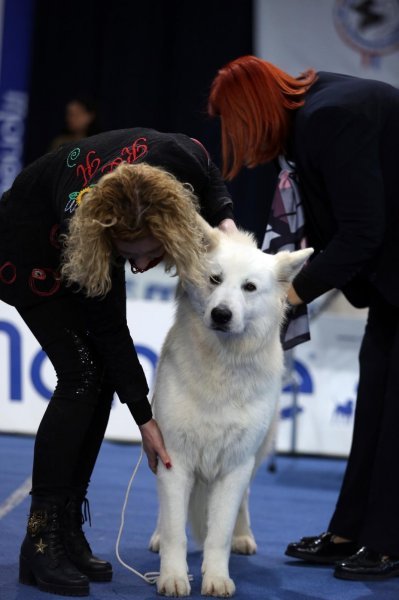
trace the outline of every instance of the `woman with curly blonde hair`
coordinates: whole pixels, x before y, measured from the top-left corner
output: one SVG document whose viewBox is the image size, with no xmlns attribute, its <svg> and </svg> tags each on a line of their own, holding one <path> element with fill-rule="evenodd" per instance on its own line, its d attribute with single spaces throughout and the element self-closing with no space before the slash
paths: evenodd
<svg viewBox="0 0 399 600">
<path fill-rule="evenodd" d="M 112 257 L 118 249 L 118 241 L 129 242 L 148 236 L 155 238 L 163 249 L 162 255 L 167 272 L 173 267 L 182 278 L 199 279 L 201 267 L 201 256 L 204 251 L 203 236 L 197 220 L 198 201 L 190 186 L 185 185 L 178 181 L 175 176 L 158 167 L 154 167 L 145 163 L 134 165 L 123 163 L 113 172 L 103 177 L 96 186 L 84 193 L 83 199 L 70 224 L 64 254 L 62 273 L 67 281 L 79 283 L 89 297 L 106 294 L 111 289 L 111 277 Z"/>
<path fill-rule="evenodd" d="M 184 280 L 199 281 L 204 244 L 198 212 L 213 226 L 234 228 L 231 199 L 217 169 L 200 143 L 182 134 L 165 134 L 149 129 L 136 128 L 108 132 L 65 146 L 39 159 L 22 171 L 0 202 L 0 298 L 14 306 L 46 352 L 57 374 L 57 384 L 36 434 L 29 521 L 20 556 L 20 582 L 37 585 L 44 591 L 65 595 L 89 595 L 89 581 L 111 581 L 112 564 L 93 555 L 82 529 L 81 508 L 85 501 L 90 479 L 107 425 L 114 392 L 126 403 L 140 430 L 150 468 L 156 472 L 158 458 L 169 468 L 173 468 L 148 400 L 148 387 L 126 321 L 125 262 L 129 261 L 133 273 L 141 273 L 163 261 L 166 271 L 172 270 Z"/>
</svg>

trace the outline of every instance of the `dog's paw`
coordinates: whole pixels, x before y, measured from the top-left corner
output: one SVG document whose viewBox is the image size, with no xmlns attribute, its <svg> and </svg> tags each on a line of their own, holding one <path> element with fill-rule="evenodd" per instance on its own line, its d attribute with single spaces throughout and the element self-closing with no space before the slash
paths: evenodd
<svg viewBox="0 0 399 600">
<path fill-rule="evenodd" d="M 238 536 L 234 536 L 232 540 L 231 551 L 238 554 L 251 555 L 257 553 L 257 545 L 253 536 L 249 535 L 240 535 Z"/>
<path fill-rule="evenodd" d="M 150 539 L 148 547 L 150 551 L 158 553 L 160 549 L 160 536 L 158 532 L 158 530 L 155 530 Z"/>
<path fill-rule="evenodd" d="M 202 585 L 201 594 L 206 596 L 225 597 L 231 597 L 235 592 L 235 585 L 232 579 L 228 577 L 219 576 L 213 575 L 207 575 L 205 574 L 202 581 Z"/>
<path fill-rule="evenodd" d="M 191 589 L 189 581 L 187 576 L 161 575 L 157 578 L 157 590 L 158 594 L 160 594 L 171 597 L 182 597 L 190 595 Z"/>
</svg>

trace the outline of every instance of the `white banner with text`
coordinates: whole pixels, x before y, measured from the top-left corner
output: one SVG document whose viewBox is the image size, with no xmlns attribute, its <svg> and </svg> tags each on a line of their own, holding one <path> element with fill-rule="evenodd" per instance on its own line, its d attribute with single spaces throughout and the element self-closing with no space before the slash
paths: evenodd
<svg viewBox="0 0 399 600">
<path fill-rule="evenodd" d="M 281 395 L 281 417 L 277 443 L 277 451 L 340 456 L 347 456 L 350 448 L 358 373 L 357 357 L 364 326 L 364 319 L 326 313 L 318 316 L 311 324 L 312 340 L 297 347 L 289 358 L 293 365 L 287 372 L 287 379 Z M 0 432 L 35 434 L 56 382 L 53 367 L 33 336 L 15 310 L 6 304 L 0 303 Z M 128 300 L 127 306 L 128 322 L 134 338 L 136 347 L 150 386 L 153 382 L 156 366 L 163 341 L 173 319 L 174 302 Z M 120 441 L 138 441 L 140 437 L 139 431 L 126 407 L 115 397 L 105 438 Z"/>
</svg>

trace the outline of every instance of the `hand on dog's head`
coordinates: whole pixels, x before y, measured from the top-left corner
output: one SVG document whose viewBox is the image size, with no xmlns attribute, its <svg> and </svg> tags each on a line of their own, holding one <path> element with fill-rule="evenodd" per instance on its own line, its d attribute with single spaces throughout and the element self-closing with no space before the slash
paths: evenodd
<svg viewBox="0 0 399 600">
<path fill-rule="evenodd" d="M 234 240 L 238 241 L 242 244 L 257 247 L 255 236 L 250 232 L 239 229 L 218 229 L 220 228 L 210 226 L 199 214 L 197 216 L 199 228 L 202 230 L 204 242 L 207 252 L 213 252 L 224 236 Z"/>
</svg>

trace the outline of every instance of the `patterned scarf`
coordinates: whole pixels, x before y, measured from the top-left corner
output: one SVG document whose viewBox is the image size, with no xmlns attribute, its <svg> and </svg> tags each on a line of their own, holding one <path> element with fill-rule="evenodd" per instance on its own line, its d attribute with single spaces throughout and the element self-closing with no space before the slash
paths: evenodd
<svg viewBox="0 0 399 600">
<path fill-rule="evenodd" d="M 282 250 L 294 251 L 306 246 L 304 235 L 304 214 L 294 164 L 289 162 L 281 155 L 279 161 L 281 169 L 271 208 L 270 214 L 263 242 L 261 248 L 264 252 L 274 254 Z M 309 321 L 306 303 L 296 307 L 292 307 L 289 311 L 281 332 L 281 339 L 284 350 L 287 350 L 310 339 Z"/>
</svg>

